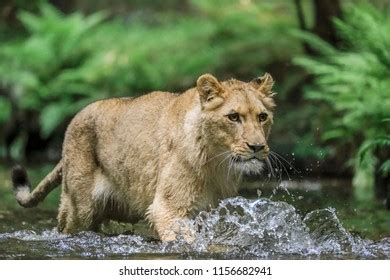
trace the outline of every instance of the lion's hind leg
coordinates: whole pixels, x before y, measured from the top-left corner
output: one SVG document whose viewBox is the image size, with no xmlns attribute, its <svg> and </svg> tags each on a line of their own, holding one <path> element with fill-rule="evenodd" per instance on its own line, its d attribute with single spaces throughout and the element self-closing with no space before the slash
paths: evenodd
<svg viewBox="0 0 390 280">
<path fill-rule="evenodd" d="M 62 232 L 67 233 L 71 233 L 88 230 L 94 231 L 98 231 L 101 223 L 102 223 L 104 214 L 104 203 L 101 198 L 105 194 L 99 193 L 101 187 L 100 184 L 100 179 L 96 170 L 93 172 L 88 172 L 88 174 L 72 174 L 73 180 L 72 179 L 67 183 L 71 185 L 67 192 L 62 195 L 60 208 L 58 216 L 58 229 Z"/>
<path fill-rule="evenodd" d="M 58 216 L 58 228 L 60 232 L 67 233 L 72 233 L 89 230 L 97 231 L 102 221 L 103 209 L 97 205 L 94 196 L 94 190 L 96 182 L 97 173 L 100 169 L 94 156 L 93 143 L 85 133 L 81 133 L 77 138 L 77 142 L 72 138 L 65 143 L 63 160 L 64 162 L 61 201 Z"/>
</svg>

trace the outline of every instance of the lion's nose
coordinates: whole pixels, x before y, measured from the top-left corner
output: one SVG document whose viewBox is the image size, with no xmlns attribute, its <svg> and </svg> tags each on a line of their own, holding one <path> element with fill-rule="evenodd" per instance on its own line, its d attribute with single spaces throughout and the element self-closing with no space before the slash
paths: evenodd
<svg viewBox="0 0 390 280">
<path fill-rule="evenodd" d="M 252 144 L 246 143 L 251 150 L 256 153 L 257 152 L 258 152 L 264 149 L 265 147 L 265 145 L 263 144 L 256 143 Z"/>
</svg>

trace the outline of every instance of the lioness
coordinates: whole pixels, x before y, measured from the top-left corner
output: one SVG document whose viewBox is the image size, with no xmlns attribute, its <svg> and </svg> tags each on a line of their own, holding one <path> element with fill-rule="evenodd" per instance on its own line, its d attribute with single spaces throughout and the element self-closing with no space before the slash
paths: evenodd
<svg viewBox="0 0 390 280">
<path fill-rule="evenodd" d="M 144 217 L 155 227 L 162 241 L 174 240 L 181 229 L 178 225 L 201 210 L 216 206 L 219 200 L 237 194 L 238 184 L 243 173 L 260 173 L 269 151 L 267 140 L 273 120 L 272 110 L 275 105 L 272 96 L 273 78 L 267 74 L 248 83 L 232 79 L 221 83 L 212 75 L 206 74 L 199 77 L 196 86 L 179 95 L 166 92 L 154 92 L 134 99 L 126 98 L 116 98 L 98 101 L 87 106 L 73 118 L 66 132 L 63 147 L 62 159 L 31 193 L 26 171 L 20 166 L 13 168 L 12 177 L 16 200 L 24 207 L 34 207 L 51 191 L 62 182 L 62 191 L 58 217 L 58 230 L 63 233 L 72 233 L 84 230 L 98 230 L 101 223 L 109 219 L 134 223 Z"/>
</svg>

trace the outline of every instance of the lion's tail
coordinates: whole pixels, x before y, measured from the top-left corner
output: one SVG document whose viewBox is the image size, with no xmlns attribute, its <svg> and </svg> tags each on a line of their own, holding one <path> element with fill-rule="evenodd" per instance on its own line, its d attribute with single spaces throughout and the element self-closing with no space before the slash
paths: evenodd
<svg viewBox="0 0 390 280">
<path fill-rule="evenodd" d="M 31 187 L 26 170 L 22 166 L 18 165 L 13 168 L 12 173 L 12 180 L 15 197 L 18 203 L 22 206 L 26 208 L 34 207 L 46 197 L 51 191 L 61 183 L 62 175 L 62 160 L 56 166 L 39 184 L 31 193 Z"/>
</svg>

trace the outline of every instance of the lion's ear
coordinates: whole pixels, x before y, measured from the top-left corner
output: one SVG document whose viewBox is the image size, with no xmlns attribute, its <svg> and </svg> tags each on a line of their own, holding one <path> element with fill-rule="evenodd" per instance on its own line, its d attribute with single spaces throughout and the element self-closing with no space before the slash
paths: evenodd
<svg viewBox="0 0 390 280">
<path fill-rule="evenodd" d="M 197 89 L 199 93 L 200 99 L 202 104 L 206 104 L 206 103 L 211 101 L 217 97 L 221 97 L 221 95 L 224 91 L 223 87 L 222 86 L 216 78 L 210 74 L 205 74 L 201 76 L 200 76 L 197 81 Z"/>
<path fill-rule="evenodd" d="M 265 73 L 262 77 L 259 77 L 252 80 L 251 82 L 254 86 L 257 89 L 267 96 L 271 96 L 275 94 L 272 92 L 272 88 L 274 84 L 274 81 L 272 77 L 269 73 Z"/>
</svg>

